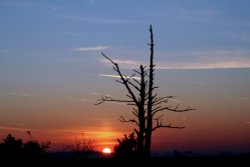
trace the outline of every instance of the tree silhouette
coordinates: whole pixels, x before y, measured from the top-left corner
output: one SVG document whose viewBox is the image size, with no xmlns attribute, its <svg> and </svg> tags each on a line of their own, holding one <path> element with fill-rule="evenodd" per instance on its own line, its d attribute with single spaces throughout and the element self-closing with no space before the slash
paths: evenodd
<svg viewBox="0 0 250 167">
<path fill-rule="evenodd" d="M 25 157 L 28 158 L 33 159 L 41 157 L 42 153 L 42 149 L 38 142 L 36 141 L 29 141 L 25 143 L 23 147 L 23 152 Z"/>
<path fill-rule="evenodd" d="M 73 150 L 77 152 L 88 153 L 88 152 L 92 152 L 94 149 L 94 145 L 95 141 L 90 139 L 87 139 L 82 136 L 79 139 L 76 135 L 75 140 L 76 145 L 75 148 Z"/>
<path fill-rule="evenodd" d="M 116 102 L 125 103 L 128 105 L 133 106 L 132 114 L 135 116 L 131 119 L 127 119 L 120 115 L 120 122 L 130 122 L 135 123 L 137 127 L 134 130 L 136 134 L 137 146 L 137 152 L 140 157 L 149 157 L 151 154 L 151 144 L 152 132 L 160 128 L 172 128 L 181 129 L 185 127 L 181 126 L 174 126 L 170 124 L 164 124 L 162 111 L 183 112 L 195 110 L 191 108 L 179 109 L 179 103 L 173 107 L 166 104 L 172 99 L 176 96 L 161 96 L 155 91 L 159 88 L 154 85 L 155 74 L 154 53 L 154 46 L 153 29 L 151 24 L 149 30 L 150 34 L 150 43 L 148 44 L 150 48 L 150 57 L 149 68 L 145 67 L 147 66 L 140 65 L 139 70 L 133 70 L 133 74 L 129 76 L 123 74 L 120 69 L 119 65 L 105 54 L 101 53 L 103 57 L 104 57 L 113 64 L 113 70 L 119 75 L 119 79 L 115 81 L 123 85 L 124 85 L 127 91 L 127 99 L 123 100 L 113 98 L 109 96 L 102 96 L 98 101 L 97 105 L 101 104 L 105 102 Z"/>
<path fill-rule="evenodd" d="M 8 160 L 13 159 L 19 159 L 23 158 L 30 159 L 34 159 L 41 158 L 44 154 L 45 156 L 46 151 L 49 147 L 51 142 L 49 141 L 47 141 L 41 142 L 41 144 L 36 140 L 34 140 L 32 136 L 30 131 L 27 131 L 28 136 L 29 134 L 30 140 L 24 143 L 22 140 L 23 139 L 17 139 L 11 134 L 9 134 L 4 138 L 2 143 L 0 143 L 0 158 L 3 157 L 3 158 Z"/>
<path fill-rule="evenodd" d="M 42 141 L 40 145 L 38 141 L 39 140 L 34 140 L 33 135 L 32 137 L 31 131 L 26 131 L 26 132 L 30 138 L 31 139 L 24 144 L 23 149 L 24 154 L 26 157 L 35 158 L 39 157 L 46 152 L 47 149 L 49 149 L 51 142 L 49 141 Z"/>
<path fill-rule="evenodd" d="M 21 139 L 17 139 L 10 134 L 8 134 L 1 144 L 0 149 L 0 153 L 1 157 L 9 159 L 10 158 L 14 159 L 19 158 L 22 154 L 22 149 L 23 143 Z"/>
<path fill-rule="evenodd" d="M 137 148 L 136 147 L 137 143 L 134 133 L 131 133 L 129 136 L 129 137 L 126 135 L 124 135 L 124 138 L 120 140 L 121 139 L 117 139 L 117 140 L 119 144 L 114 147 L 115 152 L 115 156 L 119 158 L 131 158 L 135 156 L 136 150 Z"/>
</svg>

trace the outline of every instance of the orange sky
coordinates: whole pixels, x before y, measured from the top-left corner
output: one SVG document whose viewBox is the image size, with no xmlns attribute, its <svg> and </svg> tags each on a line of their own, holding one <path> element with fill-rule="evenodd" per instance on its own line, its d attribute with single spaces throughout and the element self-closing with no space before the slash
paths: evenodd
<svg viewBox="0 0 250 167">
<path fill-rule="evenodd" d="M 104 94 L 119 99 L 126 99 L 126 91 L 123 86 L 115 82 L 113 76 L 118 75 L 112 70 L 112 65 L 101 56 L 101 51 L 118 62 L 124 74 L 133 74 L 132 69 L 138 69 L 141 64 L 148 67 L 149 53 L 149 25 L 153 25 L 155 48 L 155 60 L 156 68 L 155 85 L 160 87 L 157 91 L 160 96 L 177 96 L 173 105 L 179 103 L 181 108 L 190 107 L 197 110 L 184 113 L 178 113 L 164 112 L 164 120 L 166 124 L 185 126 L 183 130 L 169 129 L 162 129 L 154 133 L 152 148 L 154 152 L 161 151 L 183 150 L 214 151 L 224 150 L 233 151 L 250 151 L 250 38 L 250 14 L 249 9 L 250 1 L 244 0 L 231 1 L 227 0 L 212 1 L 184 0 L 173 1 L 161 0 L 156 1 L 148 0 L 139 1 L 129 0 L 123 1 L 115 0 L 82 0 L 66 1 L 50 0 L 45 1 L 23 0 L 0 0 L 0 123 L 0 140 L 10 133 L 17 137 L 28 141 L 27 130 L 31 131 L 34 139 L 41 141 L 50 140 L 54 150 L 70 145 L 74 145 L 76 136 L 94 140 L 96 149 L 100 150 L 104 147 L 113 147 L 117 138 L 122 138 L 123 134 L 133 132 L 133 125 L 118 122 L 120 114 L 127 118 L 131 118 L 131 106 L 109 103 L 97 106 L 93 104 Z"/>
<path fill-rule="evenodd" d="M 1 98 L 1 118 L 0 137 L 3 138 L 10 132 L 17 137 L 28 141 L 29 137 L 25 131 L 30 130 L 34 139 L 41 141 L 51 140 L 53 150 L 58 150 L 76 145 L 76 139 L 88 139 L 94 141 L 94 148 L 100 151 L 105 147 L 113 148 L 117 143 L 116 138 L 122 138 L 125 133 L 128 134 L 133 131 L 133 124 L 122 123 L 118 120 L 120 115 L 130 118 L 132 116 L 130 106 L 112 103 L 108 103 L 96 106 L 96 101 L 100 96 L 88 91 L 82 92 L 89 100 L 81 100 L 81 97 L 71 97 L 66 93 L 54 91 L 52 95 L 47 97 L 48 92 L 41 92 L 39 99 L 38 95 L 22 96 L 5 91 L 5 96 Z M 166 82 L 166 87 L 162 84 L 165 80 L 161 79 L 159 90 L 167 92 L 171 86 L 170 94 L 179 95 L 177 98 L 182 107 L 189 106 L 196 108 L 195 111 L 180 113 L 164 112 L 165 122 L 173 124 L 187 127 L 181 130 L 175 129 L 161 129 L 153 134 L 153 139 L 152 150 L 155 152 L 159 151 L 186 150 L 209 151 L 233 150 L 234 151 L 247 151 L 250 147 L 250 137 L 249 133 L 250 129 L 249 116 L 249 99 L 243 97 L 248 90 L 240 90 L 232 82 L 227 85 L 228 89 L 224 87 L 213 87 L 214 84 L 219 85 L 222 80 L 218 79 L 214 81 L 210 80 L 210 83 L 194 84 L 197 81 L 192 81 L 192 76 L 196 75 L 198 80 L 210 79 L 201 75 L 209 72 L 203 71 L 197 76 L 196 72 L 188 71 L 173 72 L 180 75 L 171 81 Z M 100 78 L 100 80 L 113 86 L 104 92 L 111 92 L 118 97 L 123 97 L 124 90 L 122 86 L 114 82 L 113 79 L 105 78 Z M 179 79 L 186 74 L 190 75 L 190 79 L 186 79 L 179 83 Z M 225 73 L 218 71 L 219 74 L 212 74 L 211 79 Z M 236 82 L 243 87 L 245 83 L 238 81 Z M 99 87 L 100 92 L 106 89 L 103 87 Z M 226 94 L 229 88 L 232 95 Z M 165 75 L 160 71 L 158 75 Z"/>
</svg>

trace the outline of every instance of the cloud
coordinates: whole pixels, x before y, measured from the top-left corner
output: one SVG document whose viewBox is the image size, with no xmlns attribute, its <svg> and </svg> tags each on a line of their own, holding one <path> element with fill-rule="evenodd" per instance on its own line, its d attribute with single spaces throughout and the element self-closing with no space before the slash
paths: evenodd
<svg viewBox="0 0 250 167">
<path fill-rule="evenodd" d="M 9 126 L 0 126 L 0 130 L 8 130 L 21 131 L 30 131 L 30 129 L 26 128 L 13 127 Z"/>
<path fill-rule="evenodd" d="M 156 63 L 160 69 L 207 69 L 228 68 L 250 68 L 250 51 L 248 50 L 219 50 L 201 51 L 197 50 L 197 51 L 172 52 L 165 52 L 159 54 L 159 58 L 162 59 L 160 63 Z"/>
<path fill-rule="evenodd" d="M 206 62 L 188 63 L 159 63 L 158 65 L 158 69 L 212 69 L 229 68 L 250 68 L 250 60 L 245 60 L 247 61 L 231 61 L 213 62 Z"/>
<path fill-rule="evenodd" d="M 249 124 L 250 124 L 250 121 L 247 121 L 244 123 Z"/>
<path fill-rule="evenodd" d="M 121 68 L 137 68 L 141 65 L 139 64 L 145 64 L 140 62 L 140 61 L 133 60 L 123 59 L 117 60 L 119 59 L 111 59 L 115 62 L 118 63 Z M 102 58 L 98 60 L 100 60 L 103 64 L 109 64 L 110 66 L 110 61 L 106 59 Z"/>
<path fill-rule="evenodd" d="M 92 92 L 87 94 L 98 96 L 100 95 L 100 93 Z"/>
<path fill-rule="evenodd" d="M 250 50 L 217 50 L 205 51 L 193 50 L 195 51 L 163 52 L 155 52 L 155 63 L 157 69 L 210 69 L 231 68 L 250 68 Z M 143 60 L 143 61 L 134 60 L 130 59 L 124 59 L 120 60 L 112 59 L 119 64 L 121 68 L 125 68 L 129 69 L 134 68 L 139 68 L 140 63 L 143 65 L 148 64 L 148 61 Z M 101 63 L 110 65 L 109 61 L 105 59 L 100 59 Z M 138 57 L 143 57 L 139 55 Z"/>
<path fill-rule="evenodd" d="M 74 98 L 70 97 L 69 99 L 70 101 L 74 101 L 87 102 L 91 101 L 91 100 L 83 98 Z"/>
<path fill-rule="evenodd" d="M 11 92 L 8 94 L 13 95 L 26 97 L 31 96 L 33 96 L 27 93 L 21 93 Z"/>
<path fill-rule="evenodd" d="M 105 97 L 113 98 L 114 96 L 110 94 L 106 94 Z"/>
<path fill-rule="evenodd" d="M 97 76 L 107 77 L 116 78 L 120 78 L 120 76 L 119 75 L 107 74 L 100 74 Z M 135 76 L 130 78 L 133 79 L 139 80 L 142 78 L 136 77 Z M 127 79 L 131 77 L 126 76 L 122 76 Z"/>
<path fill-rule="evenodd" d="M 169 98 L 169 101 L 180 103 L 182 101 L 177 99 L 172 98 Z"/>
<path fill-rule="evenodd" d="M 109 48 L 108 46 L 96 46 L 94 47 L 87 47 L 77 48 L 73 48 L 72 51 L 100 51 L 105 50 Z"/>
<path fill-rule="evenodd" d="M 245 101 L 250 99 L 248 98 L 250 97 L 241 97 L 240 99 Z"/>
</svg>

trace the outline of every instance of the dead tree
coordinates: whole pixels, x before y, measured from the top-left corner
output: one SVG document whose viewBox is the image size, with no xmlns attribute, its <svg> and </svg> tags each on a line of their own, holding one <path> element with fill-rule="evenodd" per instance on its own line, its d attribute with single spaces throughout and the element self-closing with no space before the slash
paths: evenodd
<svg viewBox="0 0 250 167">
<path fill-rule="evenodd" d="M 159 128 L 172 128 L 181 129 L 185 127 L 181 126 L 174 126 L 170 124 L 163 124 L 163 114 L 160 114 L 164 111 L 183 112 L 195 110 L 191 108 L 179 109 L 179 104 L 173 107 L 167 104 L 169 100 L 175 98 L 174 96 L 166 96 L 162 97 L 157 94 L 156 91 L 158 87 L 154 86 L 155 69 L 154 60 L 154 45 L 153 30 L 151 24 L 149 29 L 150 35 L 150 43 L 148 44 L 150 47 L 150 56 L 149 69 L 141 64 L 139 70 L 133 70 L 134 73 L 130 76 L 125 75 L 122 73 L 118 64 L 103 53 L 101 54 L 113 64 L 113 70 L 119 75 L 119 79 L 115 81 L 123 85 L 124 85 L 127 91 L 127 100 L 115 99 L 109 96 L 104 96 L 100 99 L 98 101 L 97 105 L 101 104 L 105 102 L 116 102 L 125 103 L 128 105 L 133 106 L 132 113 L 135 118 L 127 119 L 120 115 L 120 122 L 131 122 L 136 124 L 136 128 L 134 130 L 137 136 L 137 151 L 139 156 L 144 157 L 149 157 L 151 153 L 151 144 L 152 132 Z"/>
</svg>

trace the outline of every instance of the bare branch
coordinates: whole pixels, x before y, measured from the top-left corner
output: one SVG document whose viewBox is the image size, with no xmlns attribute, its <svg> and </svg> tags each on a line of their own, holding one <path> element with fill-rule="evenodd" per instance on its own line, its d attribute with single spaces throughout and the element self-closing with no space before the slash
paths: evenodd
<svg viewBox="0 0 250 167">
<path fill-rule="evenodd" d="M 126 95 L 127 97 L 133 100 L 133 97 L 129 95 Z"/>
<path fill-rule="evenodd" d="M 159 97 L 154 99 L 153 103 L 155 103 L 162 100 L 166 100 L 176 97 L 174 96 L 165 96 L 163 97 Z"/>
<path fill-rule="evenodd" d="M 133 78 L 132 78 L 134 82 L 136 82 L 139 86 L 140 84 L 141 83 L 137 80 Z"/>
<path fill-rule="evenodd" d="M 152 132 L 153 131 L 159 128 L 171 128 L 182 129 L 185 127 L 181 126 L 172 126 L 171 124 L 165 125 L 162 123 L 162 119 L 161 119 L 163 116 L 163 114 L 154 119 L 156 122 L 156 126 L 152 128 Z"/>
<path fill-rule="evenodd" d="M 128 100 L 122 100 L 114 99 L 111 97 L 106 96 L 102 96 L 102 98 L 98 100 L 97 99 L 98 103 L 94 104 L 96 105 L 103 104 L 101 103 L 108 102 L 115 102 L 124 103 L 128 103 L 129 104 L 134 103 L 134 101 Z"/>
<path fill-rule="evenodd" d="M 150 33 L 150 41 L 148 45 L 150 46 L 150 58 L 148 67 L 141 65 L 138 70 L 133 70 L 133 74 L 131 76 L 123 75 L 118 64 L 110 58 L 103 53 L 100 54 L 108 60 L 108 61 L 112 63 L 113 69 L 118 75 L 115 81 L 125 86 L 127 93 L 127 100 L 114 99 L 110 97 L 105 96 L 100 99 L 96 105 L 101 104 L 105 102 L 116 102 L 125 103 L 128 105 L 132 105 L 132 119 L 126 119 L 121 115 L 119 121 L 124 122 L 131 122 L 136 124 L 137 126 L 134 130 L 137 136 L 138 151 L 145 152 L 145 155 L 150 155 L 151 139 L 153 131 L 159 128 L 172 128 L 181 129 L 185 126 L 173 126 L 170 124 L 163 124 L 163 115 L 159 112 L 163 111 L 184 112 L 194 110 L 196 110 L 189 107 L 184 109 L 179 109 L 179 104 L 172 106 L 168 105 L 169 100 L 174 98 L 174 96 L 170 96 L 160 97 L 155 90 L 159 88 L 154 85 L 155 75 L 154 52 L 154 46 L 153 29 L 151 24 L 149 29 Z M 125 139 L 129 139 L 128 138 L 125 134 Z M 118 140 L 119 144 L 123 141 Z"/>
<path fill-rule="evenodd" d="M 157 106 L 163 103 L 168 103 L 170 98 L 171 99 L 172 99 L 176 96 L 166 96 L 164 97 L 157 97 L 153 100 L 153 104 L 151 105 L 156 106 Z"/>
<path fill-rule="evenodd" d="M 155 120 L 157 121 L 164 116 L 162 113 L 161 115 L 154 119 Z"/>
<path fill-rule="evenodd" d="M 121 84 L 123 84 L 123 82 L 119 80 L 114 80 L 117 82 Z"/>
<path fill-rule="evenodd" d="M 153 113 L 158 110 L 163 108 L 161 107 L 163 106 L 159 106 L 157 107 L 153 109 L 152 108 Z"/>
<path fill-rule="evenodd" d="M 174 108 L 170 107 L 172 106 L 164 107 L 160 107 L 159 109 L 159 107 L 155 109 L 154 110 L 153 115 L 154 115 L 158 112 L 165 110 L 176 112 L 185 112 L 193 110 L 196 110 L 194 109 L 189 107 L 184 109 L 178 109 L 179 105 L 178 105 Z"/>
<path fill-rule="evenodd" d="M 136 98 L 136 97 L 131 89 L 128 84 L 128 80 L 123 77 L 125 76 L 123 76 L 117 63 L 116 63 L 111 59 L 103 53 L 101 53 L 102 55 L 103 56 L 111 62 L 115 67 L 115 71 L 117 71 L 117 73 L 118 73 L 120 77 L 123 82 L 123 83 L 125 86 L 127 90 L 133 99 L 133 101 L 137 104 L 139 103 Z"/>
<path fill-rule="evenodd" d="M 139 87 L 132 83 L 133 82 L 128 81 L 128 83 L 132 86 L 139 92 L 140 92 L 140 91 Z"/>
<path fill-rule="evenodd" d="M 101 55 L 105 57 L 107 59 L 114 65 L 115 65 L 115 67 L 119 64 L 116 63 L 102 52 Z"/>
<path fill-rule="evenodd" d="M 122 116 L 120 116 L 120 120 L 119 118 L 120 122 L 124 123 L 125 121 L 126 123 L 129 122 L 135 123 L 138 127 L 139 125 L 139 124 L 134 118 L 132 119 L 126 119 Z"/>
<path fill-rule="evenodd" d="M 132 112 L 137 118 L 138 116 L 138 112 L 134 110 Z M 133 109 L 134 109 L 134 108 L 133 107 Z"/>
<path fill-rule="evenodd" d="M 167 99 L 165 100 L 163 100 L 156 102 L 153 103 L 152 106 L 157 106 L 163 103 L 168 103 L 169 100 Z"/>
<path fill-rule="evenodd" d="M 153 101 L 158 95 L 157 92 L 156 94 L 152 95 L 152 103 Z"/>
<path fill-rule="evenodd" d="M 152 131 L 153 131 L 159 128 L 169 128 L 182 129 L 186 127 L 182 126 L 173 126 L 170 124 L 166 125 L 156 125 L 153 129 L 152 127 Z"/>
<path fill-rule="evenodd" d="M 193 110 L 197 110 L 189 107 L 188 107 L 184 109 L 179 109 L 178 110 L 179 106 L 178 104 L 174 109 L 170 107 L 166 107 L 165 109 L 170 111 L 177 112 L 184 112 Z"/>
<path fill-rule="evenodd" d="M 134 129 L 135 132 L 138 136 L 139 132 L 137 129 Z"/>
</svg>

